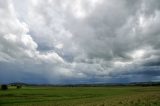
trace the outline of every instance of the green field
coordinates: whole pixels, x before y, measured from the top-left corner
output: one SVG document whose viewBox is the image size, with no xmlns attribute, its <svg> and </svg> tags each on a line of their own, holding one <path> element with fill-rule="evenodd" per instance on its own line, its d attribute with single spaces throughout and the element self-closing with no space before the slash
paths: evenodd
<svg viewBox="0 0 160 106">
<path fill-rule="evenodd" d="M 17 89 L 13 87 L 10 87 L 9 90 L 4 91 L 0 90 L 0 106 L 160 106 L 160 87 L 24 87 L 21 89 Z"/>
</svg>

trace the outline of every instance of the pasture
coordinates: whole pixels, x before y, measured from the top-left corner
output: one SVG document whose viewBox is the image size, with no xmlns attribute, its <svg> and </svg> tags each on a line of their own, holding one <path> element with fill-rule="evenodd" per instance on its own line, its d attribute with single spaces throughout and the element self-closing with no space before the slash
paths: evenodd
<svg viewBox="0 0 160 106">
<path fill-rule="evenodd" d="M 24 87 L 21 89 L 17 89 L 13 87 L 9 87 L 9 89 L 5 91 L 0 90 L 0 106 L 160 106 L 160 86 L 154 87 L 142 87 L 138 86 L 130 87 L 46 87 L 26 86 L 28 87 Z"/>
</svg>

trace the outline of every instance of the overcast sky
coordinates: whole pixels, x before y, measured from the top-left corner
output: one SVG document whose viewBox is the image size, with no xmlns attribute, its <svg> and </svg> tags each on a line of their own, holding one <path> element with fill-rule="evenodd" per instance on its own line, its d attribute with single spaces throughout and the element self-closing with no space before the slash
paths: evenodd
<svg viewBox="0 0 160 106">
<path fill-rule="evenodd" d="M 85 83 L 114 83 L 153 81 L 160 81 L 160 0 L 0 0 L 0 83 L 20 82 L 31 83 L 48 83 L 52 84 Z"/>
</svg>

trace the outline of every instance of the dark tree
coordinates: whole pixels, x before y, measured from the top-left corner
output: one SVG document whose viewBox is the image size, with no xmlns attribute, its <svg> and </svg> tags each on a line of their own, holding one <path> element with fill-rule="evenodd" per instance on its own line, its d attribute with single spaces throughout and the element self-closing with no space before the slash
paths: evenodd
<svg viewBox="0 0 160 106">
<path fill-rule="evenodd" d="M 7 90 L 8 88 L 8 86 L 4 84 L 2 85 L 1 86 L 1 90 Z"/>
<path fill-rule="evenodd" d="M 23 87 L 20 85 L 16 85 L 17 89 L 19 89 Z"/>
</svg>

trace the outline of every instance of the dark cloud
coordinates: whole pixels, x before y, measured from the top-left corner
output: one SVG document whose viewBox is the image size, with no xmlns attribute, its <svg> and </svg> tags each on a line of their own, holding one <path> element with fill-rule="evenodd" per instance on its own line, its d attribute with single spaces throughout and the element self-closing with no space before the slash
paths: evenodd
<svg viewBox="0 0 160 106">
<path fill-rule="evenodd" d="M 0 74 L 0 82 L 21 81 L 40 83 L 86 83 L 115 82 L 154 81 L 160 81 L 160 66 L 160 29 L 159 31 L 160 23 L 160 4 L 158 0 L 147 1 L 143 0 L 111 0 L 113 1 L 105 0 L 45 0 L 47 1 L 39 0 L 28 0 L 24 2 L 20 0 L 1 0 L 0 3 Z M 14 75 L 10 74 L 14 72 Z"/>
</svg>

